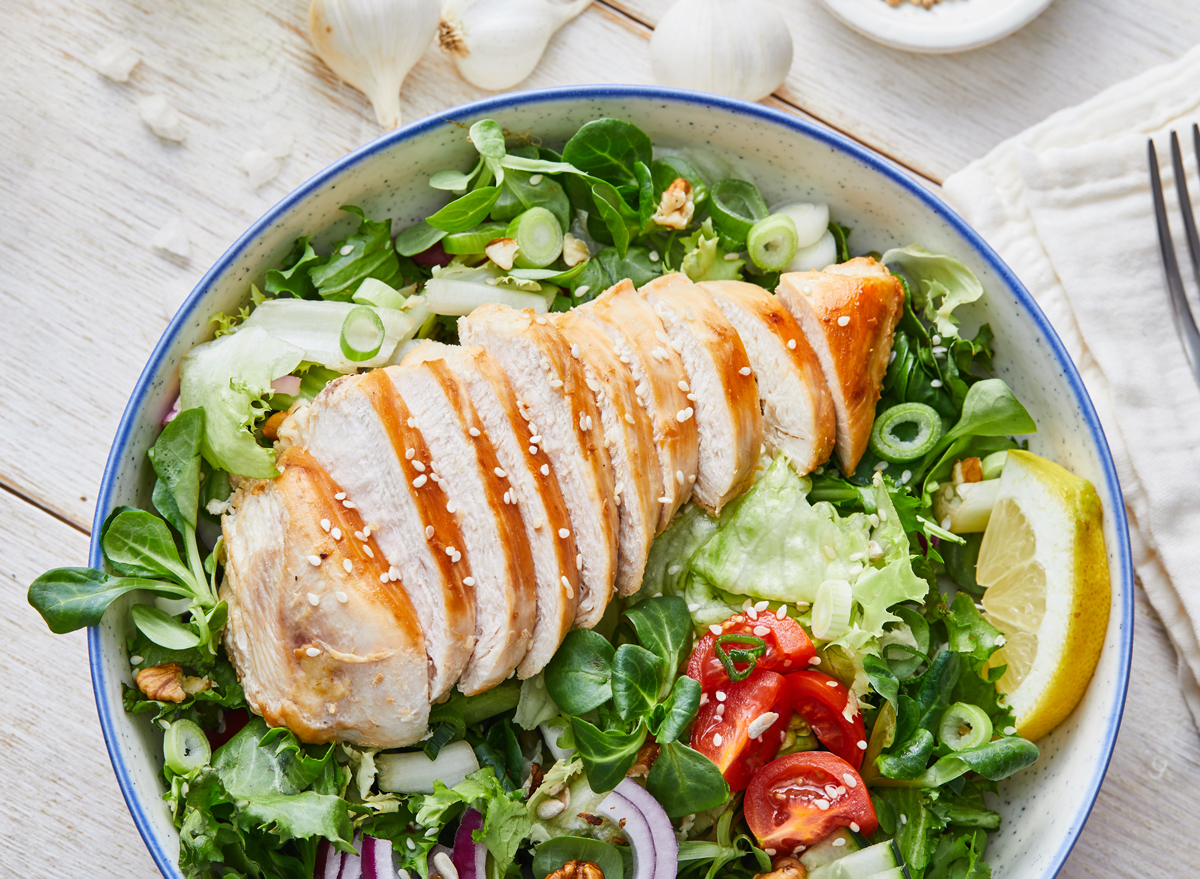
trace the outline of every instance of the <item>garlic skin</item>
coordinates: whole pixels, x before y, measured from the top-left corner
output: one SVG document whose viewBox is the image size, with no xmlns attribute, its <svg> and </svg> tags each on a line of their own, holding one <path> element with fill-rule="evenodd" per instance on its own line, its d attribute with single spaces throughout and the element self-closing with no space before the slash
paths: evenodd
<svg viewBox="0 0 1200 879">
<path fill-rule="evenodd" d="M 378 123 L 385 129 L 394 129 L 401 121 L 399 97 L 402 82 L 432 41 L 438 29 L 438 0 L 313 0 L 309 9 L 309 34 L 316 52 L 340 79 L 364 93 L 372 103 Z"/>
<path fill-rule="evenodd" d="M 783 83 L 792 64 L 793 42 L 785 21 L 775 6 L 765 0 L 678 0 L 664 15 L 654 30 L 650 43 L 652 68 L 656 81 L 663 86 L 693 89 L 756 102 L 769 95 Z"/>
<path fill-rule="evenodd" d="M 590 5 L 591 0 L 444 0 L 438 35 L 439 46 L 452 57 L 461 76 L 474 86 L 493 91 L 509 90 L 528 77 L 539 62 L 551 38 L 561 27 L 584 11 Z"/>
</svg>

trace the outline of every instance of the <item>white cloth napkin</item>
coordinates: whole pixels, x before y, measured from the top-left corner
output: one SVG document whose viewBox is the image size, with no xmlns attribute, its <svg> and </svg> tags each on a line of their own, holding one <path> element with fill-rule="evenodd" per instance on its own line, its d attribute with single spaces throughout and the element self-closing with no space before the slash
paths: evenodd
<svg viewBox="0 0 1200 879">
<path fill-rule="evenodd" d="M 1188 287 L 1193 285 L 1174 188 L 1167 132 L 1175 128 L 1181 136 L 1194 201 L 1200 205 L 1200 182 L 1192 155 L 1190 127 L 1200 120 L 1200 55 L 1199 46 L 1180 59 L 1115 86 L 1083 104 L 1057 113 L 945 180 L 945 196 L 1011 266 L 1045 311 L 1080 369 L 1111 446 L 1130 517 L 1133 563 L 1143 585 L 1177 649 L 1182 694 L 1200 727 L 1200 388 L 1190 369 L 1173 321 L 1159 249 L 1148 175 L 1146 138 L 1156 141 L 1176 246 Z M 1200 305 L 1193 294 L 1193 309 L 1200 318 Z"/>
</svg>

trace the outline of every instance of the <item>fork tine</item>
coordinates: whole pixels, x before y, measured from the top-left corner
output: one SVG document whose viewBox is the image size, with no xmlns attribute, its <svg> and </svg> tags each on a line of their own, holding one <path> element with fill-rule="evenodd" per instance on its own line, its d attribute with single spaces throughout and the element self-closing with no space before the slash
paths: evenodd
<svg viewBox="0 0 1200 879">
<path fill-rule="evenodd" d="M 1171 152 L 1177 193 L 1182 212 L 1189 253 L 1196 281 L 1200 285 L 1200 238 L 1198 234 L 1186 178 L 1186 172 L 1183 162 L 1179 140 L 1176 133 L 1171 131 Z"/>
<path fill-rule="evenodd" d="M 1159 165 L 1153 139 L 1148 142 L 1151 185 L 1162 257 L 1167 277 L 1169 296 L 1185 353 L 1196 377 L 1200 381 L 1200 334 L 1188 303 L 1172 240 L 1161 183 Z"/>
</svg>

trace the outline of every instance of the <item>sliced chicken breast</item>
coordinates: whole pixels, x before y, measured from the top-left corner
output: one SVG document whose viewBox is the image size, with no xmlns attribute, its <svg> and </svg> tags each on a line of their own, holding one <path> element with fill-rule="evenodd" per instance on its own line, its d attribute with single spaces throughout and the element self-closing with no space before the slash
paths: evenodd
<svg viewBox="0 0 1200 879">
<path fill-rule="evenodd" d="M 698 284 L 713 300 L 733 326 L 744 344 L 757 385 L 763 420 L 764 443 L 771 455 L 785 454 L 793 468 L 803 476 L 827 460 L 834 447 L 836 428 L 833 401 L 818 358 L 797 322 L 776 296 L 754 284 L 738 281 L 711 281 Z"/>
<path fill-rule="evenodd" d="M 429 686 L 432 700 L 444 695 L 459 678 L 475 646 L 475 605 L 472 574 L 454 505 L 438 483 L 428 478 L 432 457 L 424 436 L 384 370 L 377 369 L 365 374 L 344 377 L 328 385 L 308 407 L 297 411 L 280 429 L 280 435 L 307 449 L 341 487 L 347 501 L 357 509 L 389 564 L 395 567 L 412 601 L 421 624 L 430 661 Z M 356 533 L 343 533 L 343 540 L 357 539 Z M 453 546 L 459 554 L 446 553 Z"/>
<path fill-rule="evenodd" d="M 295 447 L 279 457 L 280 477 L 270 481 L 248 481 L 232 496 L 232 511 L 222 519 L 227 557 L 221 596 L 230 610 L 224 639 L 251 708 L 273 726 L 286 726 L 306 743 L 341 742 L 387 748 L 413 744 L 425 734 L 430 709 L 426 650 L 416 611 L 373 538 L 358 542 L 352 535 L 365 529 L 360 513 L 335 499 L 341 488 L 309 454 Z M 336 540 L 334 528 L 345 536 Z"/>
<path fill-rule="evenodd" d="M 559 533 L 563 540 L 573 533 L 582 561 L 581 589 L 574 625 L 589 628 L 599 622 L 612 595 L 616 570 L 618 514 L 614 501 L 614 482 L 610 458 L 604 444 L 601 418 L 580 363 L 571 356 L 569 344 L 545 317 L 538 317 L 530 310 L 521 311 L 490 303 L 459 319 L 459 338 L 467 345 L 482 345 L 501 364 L 516 394 L 519 410 L 534 436 L 539 437 L 537 457 L 556 472 L 572 523 L 569 533 Z"/>
<path fill-rule="evenodd" d="M 421 475 L 440 484 L 456 508 L 464 545 L 446 549 L 454 556 L 464 552 L 471 566 L 475 599 L 475 647 L 458 684 L 467 696 L 487 690 L 504 680 L 514 671 L 527 650 L 536 611 L 536 597 L 533 562 L 519 508 L 504 500 L 512 486 L 465 388 L 444 360 L 433 360 L 410 367 L 394 366 L 384 370 L 415 420 L 431 451 L 430 469 Z"/>
<path fill-rule="evenodd" d="M 633 375 L 637 400 L 648 413 L 654 430 L 654 444 L 660 467 L 661 481 L 657 533 L 665 529 L 678 509 L 690 498 L 697 477 L 698 437 L 694 416 L 695 408 L 682 387 L 687 381 L 683 362 L 651 305 L 625 280 L 606 291 L 594 300 L 576 309 L 577 313 L 596 324 L 607 336 L 618 359 Z"/>
<path fill-rule="evenodd" d="M 753 480 L 762 449 L 762 420 L 757 388 L 748 357 L 737 331 L 708 295 L 682 273 L 671 273 L 651 281 L 639 290 L 661 320 L 671 346 L 680 354 L 686 373 L 686 383 L 681 386 L 693 410 L 698 436 L 698 467 L 693 499 L 716 516 L 727 502 L 745 490 Z"/>
<path fill-rule="evenodd" d="M 899 280 L 873 259 L 863 257 L 816 272 L 789 273 L 782 276 L 777 292 L 785 307 L 796 317 L 819 360 L 833 399 L 837 424 L 836 451 L 843 472 L 852 474 L 867 447 L 882 381 L 888 367 L 894 330 L 903 313 L 904 293 Z"/>
<path fill-rule="evenodd" d="M 651 541 L 656 533 L 659 517 L 658 493 L 663 482 L 654 446 L 653 426 L 646 408 L 637 400 L 636 381 L 614 352 L 612 344 L 600 327 L 573 311 L 548 316 L 569 343 L 571 353 L 583 366 L 587 386 L 593 391 L 602 422 L 605 443 L 612 460 L 619 517 L 616 589 L 621 596 L 629 595 L 640 588 Z"/>
<path fill-rule="evenodd" d="M 580 587 L 578 574 L 582 564 L 557 476 L 529 439 L 537 439 L 519 413 L 514 392 L 500 365 L 481 347 L 465 348 L 424 341 L 404 358 L 401 366 L 410 366 L 429 360 L 444 360 L 465 387 L 511 485 L 502 500 L 520 509 L 534 568 L 536 591 L 536 614 L 527 652 L 517 667 L 518 678 L 525 679 L 541 671 L 573 625 Z"/>
</svg>

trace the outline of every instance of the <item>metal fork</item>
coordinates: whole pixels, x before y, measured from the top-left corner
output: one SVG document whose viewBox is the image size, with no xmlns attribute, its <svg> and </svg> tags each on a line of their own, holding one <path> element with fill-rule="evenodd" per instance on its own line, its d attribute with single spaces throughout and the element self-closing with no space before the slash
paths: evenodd
<svg viewBox="0 0 1200 879">
<path fill-rule="evenodd" d="M 1185 352 L 1196 378 L 1200 382 L 1200 333 L 1187 298 L 1170 231 L 1160 177 L 1159 166 L 1154 142 L 1150 139 L 1148 146 L 1151 184 L 1155 208 L 1161 253 L 1166 273 L 1171 304 Z M 1196 280 L 1200 285 L 1200 241 L 1190 199 L 1179 141 L 1176 133 L 1171 131 L 1172 160 L 1179 203 L 1181 207 L 1191 261 Z M 1200 125 L 1193 125 L 1193 150 L 1200 165 Z"/>
</svg>

